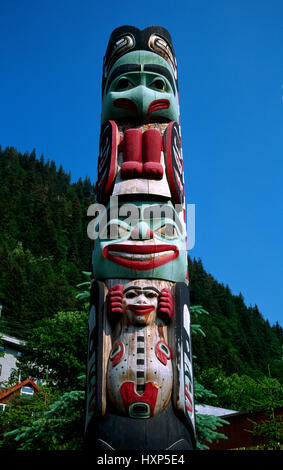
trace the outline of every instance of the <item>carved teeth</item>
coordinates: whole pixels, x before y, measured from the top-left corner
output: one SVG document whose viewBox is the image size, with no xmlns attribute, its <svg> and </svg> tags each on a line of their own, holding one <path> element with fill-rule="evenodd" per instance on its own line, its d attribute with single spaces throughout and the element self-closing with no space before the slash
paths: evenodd
<svg viewBox="0 0 283 470">
<path fill-rule="evenodd" d="M 146 261 L 167 256 L 173 253 L 173 251 L 172 250 L 166 251 L 159 253 L 139 254 L 123 252 L 114 251 L 110 250 L 112 251 L 109 251 L 109 254 L 123 258 L 131 260 L 140 261 Z"/>
</svg>

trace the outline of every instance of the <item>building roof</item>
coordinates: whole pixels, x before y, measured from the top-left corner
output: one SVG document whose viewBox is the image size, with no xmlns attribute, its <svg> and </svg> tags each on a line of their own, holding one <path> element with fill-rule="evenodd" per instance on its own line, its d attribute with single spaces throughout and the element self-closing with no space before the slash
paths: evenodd
<svg viewBox="0 0 283 470">
<path fill-rule="evenodd" d="M 25 386 L 29 386 L 33 388 L 38 392 L 42 392 L 41 391 L 34 381 L 31 379 L 26 379 L 25 381 L 19 382 L 17 384 L 0 391 L 0 401 L 1 403 L 4 399 L 6 401 L 8 397 L 21 389 L 21 388 Z"/>
<path fill-rule="evenodd" d="M 0 331 L 0 340 L 1 340 L 5 343 L 9 343 L 9 344 L 14 346 L 15 347 L 20 347 L 25 345 L 25 341 L 19 339 L 15 337 L 13 337 L 4 333 L 1 333 Z"/>
<path fill-rule="evenodd" d="M 219 417 L 232 414 L 237 413 L 237 411 L 233 410 L 216 407 L 209 405 L 197 405 L 196 404 L 195 409 L 198 414 L 205 415 L 210 415 L 219 416 Z"/>
</svg>

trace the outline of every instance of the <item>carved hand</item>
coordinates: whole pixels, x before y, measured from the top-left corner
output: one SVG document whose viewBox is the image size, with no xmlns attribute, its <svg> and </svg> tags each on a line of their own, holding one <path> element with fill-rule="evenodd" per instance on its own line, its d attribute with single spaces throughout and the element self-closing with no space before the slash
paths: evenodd
<svg viewBox="0 0 283 470">
<path fill-rule="evenodd" d="M 170 289 L 166 288 L 163 288 L 161 292 L 159 297 L 158 310 L 158 316 L 162 319 L 167 323 L 169 322 L 172 317 L 174 312 L 172 295 Z"/>
<path fill-rule="evenodd" d="M 123 294 L 123 285 L 119 284 L 117 284 L 110 288 L 106 298 L 107 306 L 107 310 L 109 317 L 114 319 L 115 318 L 121 314 L 123 314 L 122 302 Z"/>
</svg>

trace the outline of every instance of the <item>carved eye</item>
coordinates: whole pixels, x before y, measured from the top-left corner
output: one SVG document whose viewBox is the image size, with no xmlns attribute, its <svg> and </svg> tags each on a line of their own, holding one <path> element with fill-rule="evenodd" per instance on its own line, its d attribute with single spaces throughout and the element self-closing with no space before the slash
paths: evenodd
<svg viewBox="0 0 283 470">
<path fill-rule="evenodd" d="M 166 87 L 165 83 L 164 81 L 160 79 L 158 79 L 154 80 L 151 84 L 150 87 L 155 89 L 159 91 L 165 91 Z"/>
<path fill-rule="evenodd" d="M 153 299 L 157 297 L 159 295 L 155 292 L 149 291 L 145 291 L 144 294 L 148 299 Z"/>
<path fill-rule="evenodd" d="M 100 239 L 114 239 L 121 238 L 130 233 L 127 229 L 116 223 L 111 223 L 113 224 L 108 224 L 100 233 Z"/>
<path fill-rule="evenodd" d="M 167 223 L 162 226 L 157 230 L 155 232 L 163 237 L 171 239 L 178 237 L 178 234 L 174 225 L 170 223 Z"/>
<path fill-rule="evenodd" d="M 133 87 L 133 85 L 129 80 L 125 78 L 121 78 L 116 85 L 115 90 L 116 91 L 120 91 L 128 89 Z"/>
<path fill-rule="evenodd" d="M 128 291 L 125 295 L 126 298 L 128 299 L 132 299 L 136 297 L 137 295 L 135 291 Z"/>
</svg>

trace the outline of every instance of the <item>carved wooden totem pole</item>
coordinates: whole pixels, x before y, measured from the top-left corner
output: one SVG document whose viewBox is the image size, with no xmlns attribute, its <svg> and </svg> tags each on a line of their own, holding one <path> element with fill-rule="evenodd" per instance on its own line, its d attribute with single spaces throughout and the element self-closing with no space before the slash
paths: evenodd
<svg viewBox="0 0 283 470">
<path fill-rule="evenodd" d="M 85 433 L 88 447 L 103 450 L 126 450 L 153 449 L 191 450 L 195 448 L 193 384 L 187 263 L 183 162 L 181 144 L 176 60 L 170 35 L 163 27 L 154 26 L 141 30 L 131 26 L 124 26 L 113 30 L 105 55 L 103 67 L 101 127 L 95 209 L 93 215 L 93 273 L 89 326 Z"/>
</svg>

